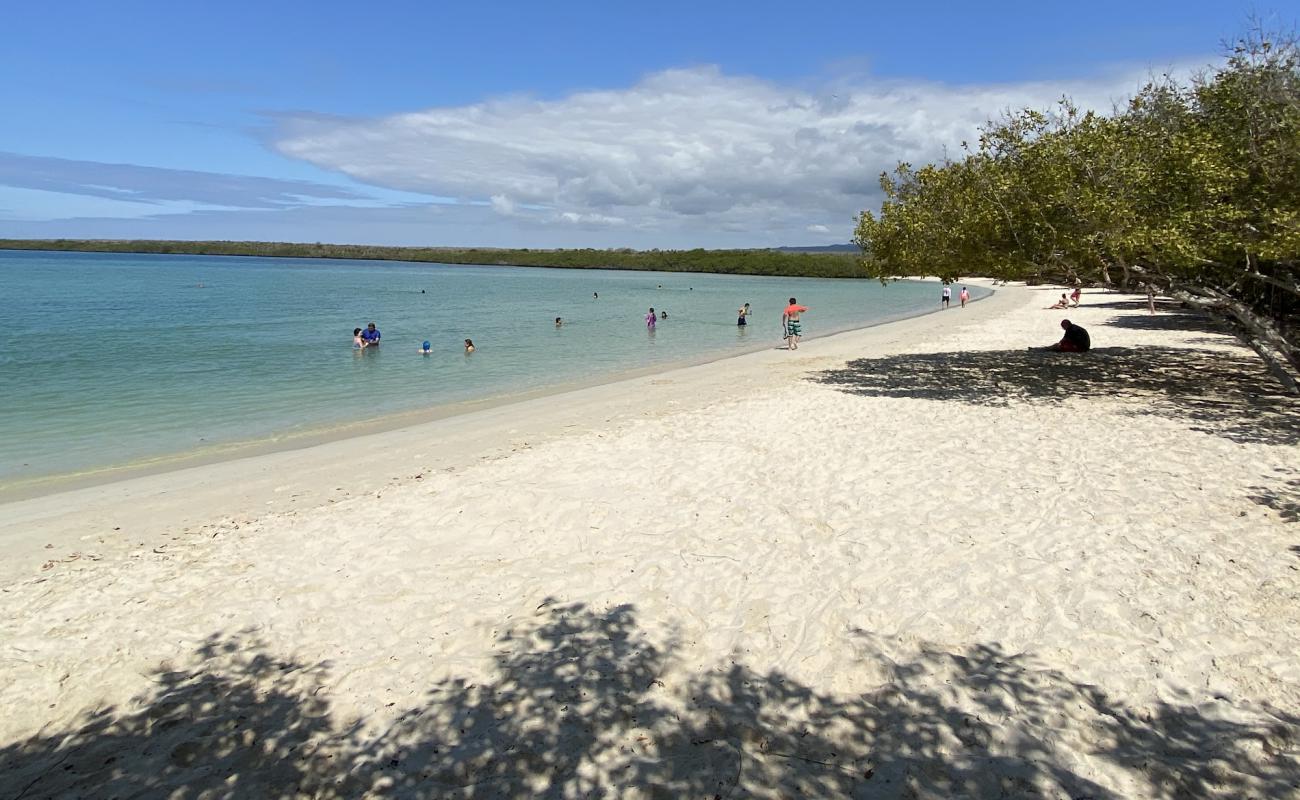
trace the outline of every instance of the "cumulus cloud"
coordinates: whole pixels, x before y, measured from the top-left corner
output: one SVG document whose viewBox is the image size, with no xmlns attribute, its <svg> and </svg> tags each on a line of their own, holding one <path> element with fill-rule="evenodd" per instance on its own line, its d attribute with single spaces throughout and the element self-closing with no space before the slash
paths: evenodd
<svg viewBox="0 0 1300 800">
<path fill-rule="evenodd" d="M 516 207 L 514 202 L 509 198 L 504 195 L 498 194 L 490 196 L 490 205 L 495 212 L 503 216 L 513 216 L 516 212 Z"/>
<path fill-rule="evenodd" d="M 510 98 L 375 118 L 351 119 L 316 115 L 280 118 L 273 145 L 279 152 L 375 186 L 484 202 L 502 214 L 532 213 L 561 224 L 619 226 L 638 231 L 763 231 L 775 228 L 827 234 L 826 220 L 841 219 L 847 232 L 856 213 L 879 203 L 877 176 L 900 161 L 929 162 L 975 136 L 980 124 L 1010 108 L 1048 106 L 1067 93 L 1082 105 L 1107 110 L 1146 80 L 1144 70 L 1086 81 L 972 86 L 893 81 L 840 82 L 820 89 L 795 88 L 751 77 L 729 75 L 708 67 L 659 72 L 628 88 L 580 92 L 549 100 Z"/>
</svg>

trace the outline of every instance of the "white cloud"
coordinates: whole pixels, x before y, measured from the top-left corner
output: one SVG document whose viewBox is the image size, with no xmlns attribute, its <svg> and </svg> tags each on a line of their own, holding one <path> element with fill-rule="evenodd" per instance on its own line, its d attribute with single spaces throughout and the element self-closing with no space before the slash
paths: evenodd
<svg viewBox="0 0 1300 800">
<path fill-rule="evenodd" d="M 505 195 L 497 194 L 491 196 L 490 201 L 490 205 L 495 212 L 503 216 L 513 216 L 516 212 L 516 207 L 514 202 Z"/>
<path fill-rule="evenodd" d="M 877 176 L 900 161 L 922 162 L 937 159 L 975 136 L 979 125 L 1012 107 L 1047 107 L 1067 93 L 1083 106 L 1106 110 L 1141 85 L 1148 73 L 1137 70 L 1105 78 L 1070 82 L 969 86 L 897 81 L 839 83 L 819 89 L 795 88 L 751 77 L 727 75 L 713 68 L 665 70 L 624 89 L 579 92 L 554 100 L 510 98 L 369 119 L 345 119 L 315 115 L 283 118 L 273 145 L 284 154 L 376 186 L 491 204 L 498 214 L 561 225 L 622 226 L 634 231 L 681 235 L 699 231 L 829 233 L 825 220 L 842 220 L 846 237 L 858 212 L 879 203 Z"/>
</svg>

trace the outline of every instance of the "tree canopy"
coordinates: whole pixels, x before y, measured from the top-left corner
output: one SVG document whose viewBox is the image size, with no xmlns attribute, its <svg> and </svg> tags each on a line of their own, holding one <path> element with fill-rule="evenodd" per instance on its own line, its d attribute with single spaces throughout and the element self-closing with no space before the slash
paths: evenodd
<svg viewBox="0 0 1300 800">
<path fill-rule="evenodd" d="M 1167 76 L 1149 82 L 1124 106 L 1105 113 L 1077 108 L 1067 97 L 1049 111 L 1019 110 L 985 126 L 975 144 L 963 142 L 961 158 L 916 168 L 906 162 L 880 177 L 885 199 L 879 214 L 861 213 L 855 241 L 872 256 L 863 266 L 876 277 L 928 274 L 954 279 L 960 275 L 981 275 L 1008 280 L 1082 282 L 1128 289 L 1152 288 L 1182 301 L 1233 318 L 1262 355 L 1293 373 L 1299 367 L 1300 297 L 1300 48 L 1293 37 L 1275 36 L 1256 28 L 1234 44 L 1221 66 L 1183 82 Z"/>
</svg>

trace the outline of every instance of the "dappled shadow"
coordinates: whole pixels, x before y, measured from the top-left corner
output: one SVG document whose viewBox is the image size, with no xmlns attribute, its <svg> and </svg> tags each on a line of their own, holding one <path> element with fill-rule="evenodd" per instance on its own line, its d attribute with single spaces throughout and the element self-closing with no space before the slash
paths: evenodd
<svg viewBox="0 0 1300 800">
<path fill-rule="evenodd" d="M 1300 522 L 1300 479 L 1292 479 L 1279 486 L 1270 487 L 1262 486 L 1251 486 L 1249 499 L 1258 504 L 1276 511 L 1285 522 Z"/>
<path fill-rule="evenodd" d="M 328 698 L 333 681 L 328 664 L 306 665 L 269 654 L 266 644 L 243 637 L 215 638 L 197 653 L 192 666 L 157 673 L 158 688 L 127 707 L 103 709 L 72 730 L 48 731 L 0 748 L 0 798 L 61 796 L 207 798 L 266 797 L 758 797 L 1121 797 L 1290 796 L 1300 789 L 1300 720 L 1283 712 L 1244 709 L 1227 698 L 1197 707 L 1157 701 L 1136 708 L 1021 653 L 986 644 L 955 651 L 912 649 L 863 631 L 853 633 L 860 675 L 879 676 L 867 694 L 837 694 L 801 683 L 779 672 L 759 672 L 735 660 L 715 669 L 673 671 L 673 643 L 653 644 L 637 627 L 632 608 L 624 606 L 600 612 L 577 604 L 541 607 L 533 621 L 514 625 L 498 642 L 495 676 L 480 683 L 454 679 L 433 684 L 421 700 L 400 713 L 374 707 L 366 720 L 334 719 Z"/>
<path fill-rule="evenodd" d="M 1290 446 L 1300 441 L 1300 404 L 1279 385 L 1258 359 L 1228 352 L 1166 347 L 1100 348 L 1082 355 L 1035 351 L 983 351 L 910 354 L 850 361 L 844 368 L 815 373 L 810 379 L 856 395 L 917 398 L 1001 407 L 1015 402 L 1058 403 L 1070 398 L 1086 399 L 1101 396 L 1133 400 L 1128 413 L 1157 415 L 1186 422 L 1191 429 L 1238 441 Z"/>
<path fill-rule="evenodd" d="M 1232 334 L 1231 328 L 1222 322 L 1202 313 L 1178 309 L 1170 309 L 1154 315 L 1146 314 L 1124 314 L 1107 319 L 1102 325 L 1132 330 L 1153 331 L 1169 331 Z"/>
<path fill-rule="evenodd" d="M 1147 300 L 1143 298 L 1133 299 L 1115 299 L 1103 300 L 1097 299 L 1097 295 L 1090 295 L 1085 297 L 1081 307 L 1092 309 L 1106 309 L 1118 311 L 1136 312 L 1150 316 Z M 1164 313 L 1188 313 L 1185 306 L 1182 302 L 1156 297 L 1155 306 L 1158 315 Z"/>
</svg>

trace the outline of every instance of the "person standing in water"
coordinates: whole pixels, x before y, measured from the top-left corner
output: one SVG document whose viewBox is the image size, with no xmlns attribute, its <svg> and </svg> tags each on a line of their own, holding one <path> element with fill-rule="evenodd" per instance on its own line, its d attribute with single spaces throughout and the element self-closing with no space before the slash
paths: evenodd
<svg viewBox="0 0 1300 800">
<path fill-rule="evenodd" d="M 645 318 L 647 329 L 652 331 L 655 329 L 657 321 L 657 315 L 654 308 L 652 306 Z"/>
<path fill-rule="evenodd" d="M 358 327 L 359 328 L 354 328 L 353 339 L 353 349 L 358 350 L 364 349 L 367 345 L 362 336 L 362 329 Z"/>
<path fill-rule="evenodd" d="M 809 310 L 807 307 L 797 304 L 796 298 L 791 297 L 788 304 L 783 313 L 783 324 L 789 351 L 797 349 L 801 333 L 801 314 Z"/>
<path fill-rule="evenodd" d="M 475 352 L 475 346 L 471 339 L 467 338 L 464 341 L 464 347 L 466 356 Z"/>
<path fill-rule="evenodd" d="M 562 317 L 556 317 L 554 323 L 555 327 L 558 328 L 562 327 Z"/>
<path fill-rule="evenodd" d="M 749 303 L 745 303 L 738 311 L 737 326 L 747 326 L 747 318 L 751 312 Z"/>
</svg>

